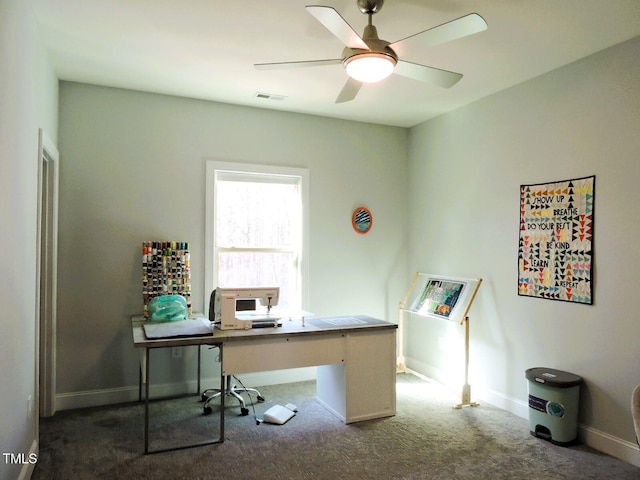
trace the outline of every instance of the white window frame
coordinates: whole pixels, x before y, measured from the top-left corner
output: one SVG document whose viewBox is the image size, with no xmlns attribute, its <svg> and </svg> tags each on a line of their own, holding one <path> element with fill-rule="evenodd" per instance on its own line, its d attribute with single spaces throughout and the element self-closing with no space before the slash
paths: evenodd
<svg viewBox="0 0 640 480">
<path fill-rule="evenodd" d="M 214 280 L 217 276 L 215 261 L 215 188 L 216 172 L 228 172 L 252 174 L 279 175 L 299 177 L 300 181 L 300 190 L 302 205 L 302 233 L 300 259 L 298 269 L 302 310 L 307 309 L 308 295 L 308 275 L 309 203 L 309 172 L 306 168 L 274 166 L 231 162 L 212 160 L 206 160 L 206 166 L 205 179 L 206 183 L 205 188 L 206 201 L 205 210 L 205 270 L 203 308 L 204 313 L 208 312 L 210 296 L 215 287 Z"/>
</svg>

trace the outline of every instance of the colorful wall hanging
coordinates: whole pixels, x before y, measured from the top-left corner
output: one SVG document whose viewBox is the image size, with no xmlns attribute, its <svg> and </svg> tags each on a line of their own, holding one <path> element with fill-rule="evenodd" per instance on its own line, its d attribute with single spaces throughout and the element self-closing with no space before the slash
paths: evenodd
<svg viewBox="0 0 640 480">
<path fill-rule="evenodd" d="M 148 241 L 142 243 L 143 297 L 143 312 L 147 319 L 149 315 L 149 303 L 153 298 L 164 295 L 175 294 L 183 296 L 186 301 L 189 315 L 192 315 L 190 259 L 189 243 L 184 242 Z"/>
<path fill-rule="evenodd" d="M 593 252 L 592 248 L 594 217 L 595 176 L 587 177 L 550 183 L 520 186 L 520 214 L 518 260 L 518 295 L 587 304 L 593 304 L 592 276 L 593 272 Z"/>
</svg>

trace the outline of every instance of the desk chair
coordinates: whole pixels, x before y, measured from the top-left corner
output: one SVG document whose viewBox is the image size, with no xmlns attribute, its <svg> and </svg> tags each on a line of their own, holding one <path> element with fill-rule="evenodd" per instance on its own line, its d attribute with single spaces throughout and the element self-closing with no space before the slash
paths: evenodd
<svg viewBox="0 0 640 480">
<path fill-rule="evenodd" d="M 249 414 L 249 410 L 246 406 L 244 398 L 240 394 L 240 392 L 247 392 L 256 394 L 258 402 L 264 402 L 265 398 L 260 393 L 257 389 L 244 387 L 245 386 L 238 387 L 232 383 L 232 376 L 225 376 L 225 387 L 224 394 L 235 397 L 239 402 L 241 407 L 241 415 L 245 416 Z M 218 389 L 206 389 L 202 394 L 202 400 L 204 403 L 204 413 L 208 414 L 212 413 L 212 409 L 209 405 L 210 402 L 221 396 L 223 392 Z M 237 311 L 255 310 L 256 306 L 256 300 L 238 300 L 236 304 Z M 214 289 L 210 296 L 209 313 L 209 320 L 213 322 L 215 319 L 214 303 L 215 291 Z"/>
</svg>

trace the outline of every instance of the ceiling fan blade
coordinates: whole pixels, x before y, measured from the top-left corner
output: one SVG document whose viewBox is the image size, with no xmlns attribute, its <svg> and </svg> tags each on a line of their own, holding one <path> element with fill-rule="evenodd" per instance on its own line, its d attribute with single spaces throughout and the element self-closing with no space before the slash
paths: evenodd
<svg viewBox="0 0 640 480">
<path fill-rule="evenodd" d="M 360 89 L 362 85 L 362 83 L 349 77 L 335 101 L 336 104 L 340 103 L 344 103 L 353 100 L 356 96 Z"/>
<path fill-rule="evenodd" d="M 404 38 L 389 45 L 392 49 L 402 48 L 399 44 L 410 39 L 416 39 L 422 47 L 436 45 L 451 41 L 483 31 L 487 29 L 487 25 L 484 19 L 476 13 L 472 13 L 454 20 Z"/>
<path fill-rule="evenodd" d="M 310 5 L 305 7 L 308 12 L 313 16 L 326 28 L 332 33 L 348 47 L 352 48 L 369 50 L 368 46 L 362 39 L 344 19 L 333 7 L 314 5 Z"/>
<path fill-rule="evenodd" d="M 288 62 L 262 63 L 254 64 L 254 67 L 259 70 L 268 70 L 283 69 L 292 68 L 311 67 L 328 65 L 341 64 L 343 59 L 328 59 L 326 60 L 320 60 L 302 61 Z"/>
<path fill-rule="evenodd" d="M 420 81 L 434 84 L 445 88 L 449 88 L 456 84 L 463 76 L 462 74 L 439 69 L 427 66 L 399 60 L 396 65 L 394 73 L 403 76 Z"/>
</svg>

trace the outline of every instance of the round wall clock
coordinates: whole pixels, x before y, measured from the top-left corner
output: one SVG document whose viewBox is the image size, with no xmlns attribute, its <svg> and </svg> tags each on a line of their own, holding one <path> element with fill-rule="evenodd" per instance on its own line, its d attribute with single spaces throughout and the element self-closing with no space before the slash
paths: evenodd
<svg viewBox="0 0 640 480">
<path fill-rule="evenodd" d="M 365 207 L 357 207 L 354 211 L 352 215 L 352 225 L 355 231 L 359 234 L 365 234 L 369 232 L 372 226 L 373 218 L 370 210 Z"/>
</svg>

